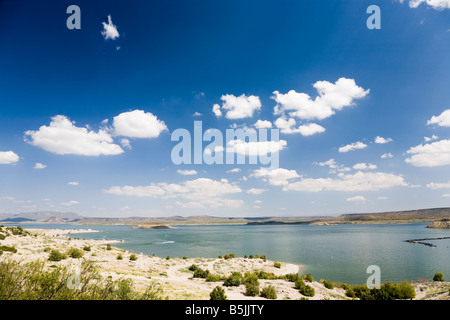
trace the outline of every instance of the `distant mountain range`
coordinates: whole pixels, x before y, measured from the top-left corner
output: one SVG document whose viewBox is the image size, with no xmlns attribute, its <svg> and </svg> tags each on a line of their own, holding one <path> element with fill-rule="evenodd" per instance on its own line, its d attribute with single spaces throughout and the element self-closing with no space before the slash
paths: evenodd
<svg viewBox="0 0 450 320">
<path fill-rule="evenodd" d="M 205 215 L 184 217 L 182 216 L 158 217 L 130 217 L 124 218 L 102 217 L 85 217 L 73 212 L 46 211 L 11 214 L 0 214 L 0 223 L 71 223 L 84 224 L 125 225 L 165 224 L 172 225 L 202 225 L 225 224 L 247 224 L 251 225 L 270 224 L 290 224 L 294 223 L 311 224 L 373 223 L 398 223 L 422 221 L 433 221 L 446 218 L 450 218 L 450 208 L 434 208 L 430 209 L 424 209 L 375 213 L 357 214 L 343 214 L 336 217 L 313 216 L 306 217 L 218 217 Z"/>
</svg>

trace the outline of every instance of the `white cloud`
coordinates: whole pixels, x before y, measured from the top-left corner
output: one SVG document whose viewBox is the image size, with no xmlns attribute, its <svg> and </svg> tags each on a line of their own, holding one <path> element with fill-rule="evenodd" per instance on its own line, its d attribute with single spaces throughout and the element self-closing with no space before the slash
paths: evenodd
<svg viewBox="0 0 450 320">
<path fill-rule="evenodd" d="M 182 208 L 191 209 L 217 208 L 221 207 L 236 208 L 240 207 L 243 205 L 244 201 L 239 199 L 226 199 L 216 198 L 214 199 L 208 199 L 195 201 L 191 201 L 183 203 L 184 202 L 177 201 L 177 205 L 181 206 Z"/>
<path fill-rule="evenodd" d="M 381 158 L 384 159 L 389 158 L 393 158 L 393 155 L 390 153 L 385 153 L 381 155 Z"/>
<path fill-rule="evenodd" d="M 238 139 L 232 140 L 228 142 L 226 152 L 233 152 L 238 154 L 242 154 L 248 156 L 263 156 L 283 150 L 286 148 L 287 144 L 286 140 L 272 141 L 267 141 L 247 142 Z"/>
<path fill-rule="evenodd" d="M 195 112 L 193 115 L 193 117 L 197 117 L 202 116 L 202 114 L 198 112 Z"/>
<path fill-rule="evenodd" d="M 405 159 L 406 162 L 418 167 L 434 167 L 439 166 L 450 165 L 450 139 L 442 140 L 427 144 L 421 144 L 417 146 L 411 148 L 406 152 L 413 155 L 409 158 Z"/>
<path fill-rule="evenodd" d="M 43 169 L 47 167 L 48 166 L 41 163 L 35 163 L 34 169 Z"/>
<path fill-rule="evenodd" d="M 196 175 L 197 173 L 197 171 L 195 170 L 184 170 L 178 169 L 177 172 L 178 173 L 182 175 Z"/>
<path fill-rule="evenodd" d="M 424 141 L 427 142 L 435 140 L 437 140 L 439 137 L 433 134 L 431 137 L 424 137 Z"/>
<path fill-rule="evenodd" d="M 374 141 L 375 143 L 380 144 L 385 144 L 392 141 L 392 139 L 390 138 L 385 138 L 378 136 L 377 136 Z"/>
<path fill-rule="evenodd" d="M 70 206 L 80 204 L 80 202 L 74 200 L 70 200 L 72 201 L 64 202 L 60 203 L 60 205 L 66 206 Z"/>
<path fill-rule="evenodd" d="M 442 197 L 450 197 L 450 193 L 446 194 L 442 194 Z"/>
<path fill-rule="evenodd" d="M 377 169 L 377 166 L 373 164 L 367 163 L 369 164 L 363 163 L 358 163 L 353 166 L 353 169 L 358 170 L 373 170 Z"/>
<path fill-rule="evenodd" d="M 75 181 L 70 181 L 72 182 L 68 182 L 68 185 L 74 186 L 78 186 L 79 184 L 79 183 Z"/>
<path fill-rule="evenodd" d="M 352 143 L 338 149 L 339 152 L 343 153 L 359 149 L 363 149 L 367 147 L 367 145 L 359 141 Z"/>
<path fill-rule="evenodd" d="M 131 149 L 132 148 L 129 139 L 125 138 L 121 138 L 119 142 L 120 142 L 121 146 L 127 149 Z"/>
<path fill-rule="evenodd" d="M 379 200 L 385 200 L 390 199 L 388 197 L 384 196 L 380 196 L 376 198 Z"/>
<path fill-rule="evenodd" d="M 19 156 L 15 153 L 12 151 L 0 151 L 0 164 L 13 164 L 18 162 L 19 160 Z"/>
<path fill-rule="evenodd" d="M 262 193 L 267 191 L 267 189 L 252 188 L 246 191 L 248 192 L 246 193 L 254 195 L 258 195 Z"/>
<path fill-rule="evenodd" d="M 306 120 L 321 120 L 330 117 L 337 111 L 341 110 L 345 107 L 354 105 L 354 100 L 365 97 L 370 91 L 357 86 L 353 79 L 339 78 L 334 84 L 327 81 L 318 81 L 312 86 L 318 91 L 318 95 L 313 101 L 308 94 L 296 92 L 294 89 L 285 94 L 281 94 L 278 90 L 273 92 L 274 96 L 272 98 L 278 103 L 274 109 L 274 114 L 281 114 L 288 111 L 291 117 L 297 117 Z"/>
<path fill-rule="evenodd" d="M 241 169 L 239 168 L 234 168 L 232 169 L 227 171 L 227 173 L 237 173 L 241 171 Z"/>
<path fill-rule="evenodd" d="M 345 174 L 341 173 L 335 178 L 310 178 L 302 179 L 299 181 L 288 184 L 283 187 L 283 191 L 302 191 L 309 192 L 332 191 L 368 191 L 384 189 L 397 186 L 407 186 L 407 184 L 401 176 L 390 173 L 376 172 L 365 172 L 359 171 L 354 174 Z"/>
<path fill-rule="evenodd" d="M 100 130 L 95 132 L 83 127 L 76 127 L 74 122 L 70 121 L 65 115 L 58 115 L 51 118 L 50 126 L 42 126 L 36 131 L 28 130 L 25 134 L 25 140 L 29 143 L 35 146 L 56 154 L 63 155 L 70 154 L 87 156 L 114 155 L 120 154 L 124 152 L 120 146 L 113 143 L 112 137 L 104 130 Z"/>
<path fill-rule="evenodd" d="M 276 186 L 288 185 L 290 180 L 295 178 L 299 178 L 301 176 L 294 170 L 290 170 L 282 168 L 274 169 L 261 168 L 253 171 L 253 173 L 249 176 L 253 177 L 262 178 L 266 181 L 271 185 Z"/>
<path fill-rule="evenodd" d="M 270 121 L 266 120 L 259 120 L 254 124 L 255 128 L 260 129 L 268 129 L 272 128 L 272 123 Z"/>
<path fill-rule="evenodd" d="M 145 112 L 142 110 L 135 110 L 131 111 L 122 113 L 115 117 L 113 121 L 114 135 L 127 137 L 134 138 L 155 138 L 159 136 L 163 131 L 167 130 L 167 126 L 165 125 L 164 121 L 159 120 L 156 116 L 149 112 Z"/>
<path fill-rule="evenodd" d="M 323 166 L 327 166 L 331 169 L 330 172 L 331 173 L 343 172 L 350 171 L 351 169 L 343 165 L 339 164 L 334 160 L 336 159 L 329 159 L 328 161 L 322 162 L 314 162 L 315 165 Z"/>
<path fill-rule="evenodd" d="M 220 108 L 227 111 L 225 115 L 226 119 L 241 119 L 253 116 L 253 113 L 261 108 L 261 103 L 259 97 L 251 95 L 246 97 L 245 93 L 238 97 L 230 94 L 225 94 L 227 95 L 222 95 L 221 99 L 223 103 L 221 108 L 217 103 L 213 107 L 213 111 L 216 116 L 219 117 L 222 115 Z"/>
<path fill-rule="evenodd" d="M 105 40 L 110 39 L 114 40 L 120 37 L 120 35 L 118 31 L 116 26 L 112 23 L 112 20 L 111 15 L 108 15 L 108 24 L 104 22 L 102 22 L 103 26 L 103 31 L 101 31 L 101 33 L 103 36 Z"/>
<path fill-rule="evenodd" d="M 236 185 L 229 182 L 225 179 L 219 180 L 215 180 L 207 178 L 198 178 L 198 179 L 186 181 L 178 184 L 176 183 L 168 184 L 170 183 L 153 183 L 147 186 L 113 186 L 103 192 L 116 195 L 143 197 L 159 197 L 164 199 L 173 198 L 182 198 L 192 200 L 198 200 L 211 199 L 229 194 L 241 193 L 243 191 Z"/>
<path fill-rule="evenodd" d="M 432 183 L 428 183 L 426 186 L 431 189 L 439 189 L 450 188 L 450 182 L 446 183 L 438 183 L 430 182 Z"/>
<path fill-rule="evenodd" d="M 448 109 L 444 111 L 438 116 L 432 116 L 432 118 L 431 119 L 427 121 L 427 125 L 436 124 L 443 127 L 450 127 L 450 109 Z"/>
<path fill-rule="evenodd" d="M 437 10 L 447 9 L 450 8 L 450 0 L 410 0 L 409 3 L 409 7 L 412 8 L 416 8 L 423 3 Z M 400 1 L 403 2 L 403 1 L 404 0 Z"/>
<path fill-rule="evenodd" d="M 281 133 L 288 134 L 292 134 L 299 133 L 304 136 L 308 136 L 324 132 L 325 128 L 315 123 L 310 123 L 303 125 L 301 125 L 297 128 L 292 128 L 297 125 L 295 119 L 291 118 L 290 117 L 287 121 L 284 117 L 279 117 L 274 123 L 276 127 L 280 129 Z"/>
<path fill-rule="evenodd" d="M 363 196 L 353 196 L 355 197 L 350 197 L 345 200 L 348 202 L 364 202 L 368 200 Z"/>
</svg>

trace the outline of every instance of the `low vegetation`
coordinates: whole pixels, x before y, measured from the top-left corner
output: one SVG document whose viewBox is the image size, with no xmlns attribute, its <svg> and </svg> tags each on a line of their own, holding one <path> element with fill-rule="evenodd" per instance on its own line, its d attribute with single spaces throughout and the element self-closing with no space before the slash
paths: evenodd
<svg viewBox="0 0 450 320">
<path fill-rule="evenodd" d="M 346 293 L 347 296 L 353 298 L 358 298 L 362 300 L 386 300 L 407 299 L 411 299 L 415 297 L 415 291 L 413 287 L 409 282 L 405 281 L 401 283 L 391 283 L 389 281 L 381 285 L 379 289 L 373 288 L 371 289 L 366 286 L 368 285 L 358 285 L 348 286 Z"/>
</svg>

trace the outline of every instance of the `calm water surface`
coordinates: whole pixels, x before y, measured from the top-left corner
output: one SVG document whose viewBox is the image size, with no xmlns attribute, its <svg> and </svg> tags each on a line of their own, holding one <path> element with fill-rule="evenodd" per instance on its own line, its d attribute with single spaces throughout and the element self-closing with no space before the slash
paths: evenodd
<svg viewBox="0 0 450 320">
<path fill-rule="evenodd" d="M 436 272 L 441 272 L 450 277 L 450 239 L 444 240 L 427 241 L 438 246 L 430 247 L 419 244 L 407 243 L 403 240 L 422 238 L 450 237 L 450 230 L 428 229 L 425 222 L 412 224 L 346 225 L 323 226 L 303 225 L 256 225 L 180 226 L 175 229 L 160 230 L 144 229 L 132 229 L 128 226 L 52 225 L 22 225 L 27 228 L 97 229 L 99 233 L 76 234 L 72 237 L 91 239 L 108 239 L 125 240 L 115 246 L 137 252 L 164 257 L 168 256 L 175 257 L 215 257 L 229 253 L 234 253 L 238 256 L 254 254 L 266 254 L 268 259 L 304 265 L 303 273 L 310 273 L 317 279 L 327 279 L 349 283 L 365 283 L 367 279 L 366 268 L 371 265 L 379 265 L 382 281 L 390 280 L 396 282 L 406 280 L 431 279 Z"/>
</svg>

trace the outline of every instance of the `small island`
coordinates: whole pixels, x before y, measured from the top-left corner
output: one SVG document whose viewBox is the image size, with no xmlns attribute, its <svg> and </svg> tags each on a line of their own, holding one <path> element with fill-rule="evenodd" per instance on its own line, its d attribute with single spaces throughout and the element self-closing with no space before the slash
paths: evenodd
<svg viewBox="0 0 450 320">
<path fill-rule="evenodd" d="M 175 229 L 175 227 L 165 224 L 139 224 L 141 225 L 133 226 L 130 228 L 137 229 Z"/>
<path fill-rule="evenodd" d="M 446 218 L 442 219 L 434 221 L 425 227 L 427 228 L 444 229 L 450 229 L 450 219 Z"/>
</svg>

